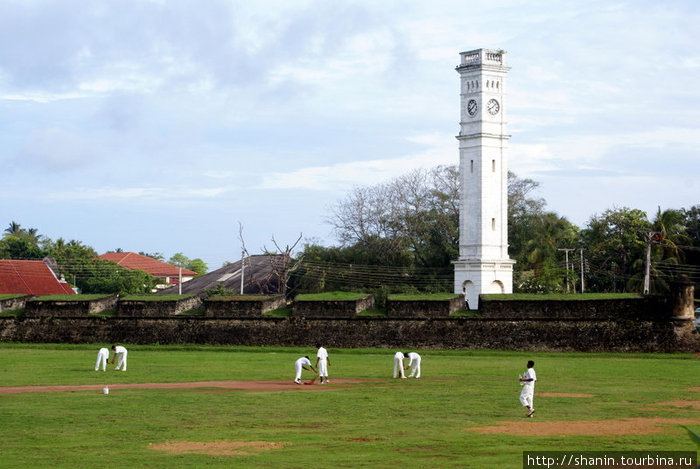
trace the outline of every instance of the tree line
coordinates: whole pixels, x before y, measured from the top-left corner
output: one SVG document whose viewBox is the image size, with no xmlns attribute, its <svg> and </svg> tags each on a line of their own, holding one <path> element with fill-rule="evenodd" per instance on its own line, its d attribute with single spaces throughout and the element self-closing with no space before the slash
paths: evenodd
<svg viewBox="0 0 700 469">
<path fill-rule="evenodd" d="M 458 258 L 459 228 L 459 172 L 456 166 L 439 166 L 429 170 L 415 170 L 384 183 L 357 187 L 330 207 L 325 221 L 333 228 L 339 245 L 327 247 L 317 242 L 307 242 L 292 264 L 287 267 L 290 291 L 319 291 L 341 289 L 360 289 L 372 291 L 381 303 L 389 292 L 453 291 L 453 260 Z M 580 292 L 584 286 L 590 292 L 644 292 L 648 268 L 648 293 L 662 294 L 668 291 L 670 282 L 684 275 L 696 282 L 700 281 L 700 204 L 685 208 L 658 210 L 651 218 L 642 210 L 625 207 L 615 207 L 590 217 L 585 227 L 579 227 L 548 209 L 545 199 L 535 196 L 539 182 L 508 173 L 508 217 L 509 255 L 514 261 L 514 291 L 531 293 Z M 25 229 L 13 221 L 0 238 L 0 259 L 56 259 L 61 273 L 84 293 L 118 292 L 131 293 L 149 292 L 158 281 L 146 273 L 124 269 L 114 263 L 102 260 L 93 249 L 76 240 L 50 239 L 39 234 L 36 228 Z M 168 262 L 202 274 L 208 270 L 205 262 L 176 253 Z M 163 254 L 139 252 L 144 255 L 163 261 Z"/>
<path fill-rule="evenodd" d="M 150 293 L 160 281 L 156 278 L 143 271 L 126 269 L 113 262 L 101 259 L 94 249 L 77 240 L 66 241 L 63 237 L 53 240 L 40 234 L 36 228 L 24 228 L 13 220 L 4 231 L 0 243 L 0 259 L 40 260 L 48 257 L 54 259 L 59 270 L 57 274 L 61 275 L 71 284 L 77 287 L 81 293 L 122 293 L 126 294 L 143 293 Z M 200 259 L 190 259 L 178 252 L 169 259 L 169 263 L 203 274 L 207 272 L 207 265 Z M 165 257 L 159 253 L 151 253 L 139 252 L 139 254 L 163 261 Z M 120 248 L 112 252 L 123 252 Z"/>
<path fill-rule="evenodd" d="M 546 200 L 534 196 L 539 182 L 508 173 L 508 216 L 509 256 L 516 261 L 514 269 L 514 291 L 532 293 L 581 292 L 581 277 L 587 292 L 643 292 L 647 254 L 650 260 L 649 293 L 666 293 L 673 279 L 686 275 L 697 282 L 700 278 L 700 204 L 687 208 L 659 210 L 651 218 L 642 210 L 618 206 L 592 216 L 585 227 L 578 227 L 563 217 L 547 209 Z M 355 188 L 330 208 L 327 220 L 337 236 L 339 245 L 328 247 L 312 242 L 305 245 L 301 256 L 303 263 L 295 278 L 298 288 L 307 291 L 352 287 L 396 291 L 451 291 L 453 279 L 452 261 L 458 258 L 459 226 L 459 175 L 456 166 L 440 166 L 429 170 L 415 170 L 385 183 Z"/>
</svg>

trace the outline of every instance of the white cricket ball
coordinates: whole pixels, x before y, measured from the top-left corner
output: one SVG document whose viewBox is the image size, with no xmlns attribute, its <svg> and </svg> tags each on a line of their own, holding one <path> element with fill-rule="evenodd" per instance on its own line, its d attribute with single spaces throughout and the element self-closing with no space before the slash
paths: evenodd
<svg viewBox="0 0 700 469">
<path fill-rule="evenodd" d="M 109 389 L 108 387 L 104 387 L 103 390 L 103 394 L 107 395 L 108 393 L 109 395 Z"/>
</svg>

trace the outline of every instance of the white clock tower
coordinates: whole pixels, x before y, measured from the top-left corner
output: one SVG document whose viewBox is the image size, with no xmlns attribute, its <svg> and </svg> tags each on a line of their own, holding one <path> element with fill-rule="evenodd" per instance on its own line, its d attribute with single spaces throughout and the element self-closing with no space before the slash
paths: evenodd
<svg viewBox="0 0 700 469">
<path fill-rule="evenodd" d="M 508 137 L 506 130 L 505 78 L 509 69 L 505 64 L 504 51 L 479 49 L 460 53 L 461 63 L 456 68 L 461 80 L 461 114 L 459 140 L 461 197 L 459 228 L 459 259 L 453 261 L 455 268 L 454 293 L 464 293 L 470 309 L 478 309 L 479 294 L 484 293 L 512 293 L 513 262 L 508 255 L 508 222 L 507 189 L 508 173 L 506 153 Z"/>
</svg>

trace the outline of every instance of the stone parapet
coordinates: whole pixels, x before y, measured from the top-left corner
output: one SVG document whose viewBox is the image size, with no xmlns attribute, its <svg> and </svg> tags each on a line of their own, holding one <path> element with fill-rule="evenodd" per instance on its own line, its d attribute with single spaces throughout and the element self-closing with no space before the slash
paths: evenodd
<svg viewBox="0 0 700 469">
<path fill-rule="evenodd" d="M 56 300 L 48 300 L 32 299 L 27 301 L 25 307 L 25 317 L 66 317 L 85 316 L 116 308 L 117 302 L 117 295 L 110 295 L 99 298 L 84 300 L 76 296 L 76 299 Z"/>
<path fill-rule="evenodd" d="M 230 297 L 222 296 L 209 298 L 204 300 L 205 310 L 206 317 L 260 317 L 266 312 L 286 307 L 286 300 L 284 295 L 266 295 L 264 297 L 252 295 L 246 296 L 238 296 Z"/>
<path fill-rule="evenodd" d="M 336 319 L 278 318 L 227 319 L 178 317 L 165 318 L 84 318 L 0 318 L 0 342 L 59 343 L 197 344 L 259 346 L 290 346 L 311 347 L 318 342 L 336 348 L 445 349 L 483 349 L 541 351 L 630 352 L 700 352 L 699 334 L 677 333 L 673 321 L 523 319 L 519 320 L 476 318 L 408 319 L 368 318 Z"/>
<path fill-rule="evenodd" d="M 369 295 L 353 300 L 322 300 L 296 301 L 293 306 L 293 316 L 297 317 L 312 318 L 348 318 L 353 317 L 358 313 L 365 310 L 373 308 L 375 304 L 374 295 Z"/>
<path fill-rule="evenodd" d="M 441 300 L 415 300 L 393 299 L 390 295 L 387 299 L 386 306 L 387 317 L 392 318 L 427 318 L 448 317 L 452 313 L 464 309 L 465 302 L 464 295 L 459 295 L 452 298 Z"/>
<path fill-rule="evenodd" d="M 145 318 L 150 317 L 164 317 L 181 313 L 185 311 L 196 309 L 202 307 L 202 300 L 197 296 L 190 296 L 175 300 L 165 300 L 161 301 L 149 300 L 133 300 L 123 299 L 118 302 L 117 307 L 117 317 L 123 317 Z"/>
<path fill-rule="evenodd" d="M 0 312 L 4 311 L 19 310 L 25 308 L 26 301 L 33 297 L 30 295 L 18 295 L 13 297 L 0 300 Z"/>
<path fill-rule="evenodd" d="M 666 297 L 651 297 L 608 299 L 595 299 L 577 300 L 573 299 L 555 300 L 492 300 L 485 296 L 481 296 L 479 310 L 484 318 L 521 319 L 582 319 L 597 320 L 616 319 L 660 321 L 671 319 L 673 315 L 672 308 Z"/>
</svg>

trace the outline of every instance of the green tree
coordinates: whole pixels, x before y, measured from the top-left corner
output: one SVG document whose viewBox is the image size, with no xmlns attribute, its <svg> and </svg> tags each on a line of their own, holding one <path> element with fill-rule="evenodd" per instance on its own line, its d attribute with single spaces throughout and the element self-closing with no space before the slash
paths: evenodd
<svg viewBox="0 0 700 469">
<path fill-rule="evenodd" d="M 100 259 L 97 253 L 92 247 L 84 245 L 81 241 L 75 240 L 65 241 L 62 237 L 48 245 L 48 255 L 55 258 L 61 272 L 67 280 L 77 286 L 81 293 L 120 293 L 125 294 L 150 293 L 157 283 L 157 279 L 142 271 L 133 271 L 122 267 L 113 262 Z"/>
<path fill-rule="evenodd" d="M 22 229 L 20 224 L 14 221 L 12 221 L 9 225 L 4 231 L 6 235 L 10 235 L 17 236 L 21 235 L 24 230 Z"/>
<path fill-rule="evenodd" d="M 4 231 L 3 237 L 0 241 L 0 258 L 19 259 L 41 259 L 46 255 L 46 251 L 42 248 L 41 244 L 51 241 L 38 233 L 38 229 L 35 228 L 23 229 L 19 223 L 12 221 Z"/>
<path fill-rule="evenodd" d="M 522 225 L 514 228 L 520 233 L 527 235 L 528 238 L 522 250 L 517 254 L 516 261 L 517 267 L 514 271 L 514 287 L 515 291 L 531 292 L 536 291 L 544 293 L 564 291 L 567 272 L 559 266 L 557 260 L 559 256 L 558 248 L 570 248 L 578 245 L 578 228 L 567 220 L 551 212 L 543 213 L 537 212 L 523 215 L 518 223 Z M 536 284 L 536 288 L 531 287 Z"/>
<path fill-rule="evenodd" d="M 196 272 L 198 275 L 202 275 L 207 272 L 208 266 L 200 258 L 192 259 L 188 257 L 181 253 L 176 253 L 169 259 L 168 263 L 176 266 Z"/>
<path fill-rule="evenodd" d="M 667 209 L 662 212 L 659 207 L 646 238 L 650 257 L 649 278 L 650 293 L 660 294 L 669 292 L 669 283 L 675 279 L 678 265 L 686 260 L 684 252 L 678 247 L 692 243 L 691 238 L 686 234 L 685 217 L 682 210 Z M 633 287 L 640 283 L 643 285 L 646 277 L 646 258 L 637 260 L 635 264 L 643 266 L 644 274 L 635 273 L 630 283 Z"/>
<path fill-rule="evenodd" d="M 643 266 L 646 250 L 646 233 L 650 231 L 652 226 L 648 220 L 646 213 L 640 210 L 624 207 L 606 210 L 602 215 L 591 217 L 586 228 L 581 232 L 583 243 L 586 247 L 591 268 L 588 282 L 591 289 L 598 291 L 619 291 L 642 292 Z"/>
<path fill-rule="evenodd" d="M 0 258 L 9 259 L 16 259 L 35 260 L 42 259 L 46 256 L 46 252 L 42 248 L 38 246 L 37 242 L 29 237 L 20 235 L 21 236 L 13 235 L 7 235 L 0 240 Z"/>
<path fill-rule="evenodd" d="M 687 263 L 694 266 L 700 266 L 700 203 L 687 209 L 681 209 L 685 220 L 684 223 L 686 235 L 688 236 L 690 241 L 689 245 L 682 247 Z M 700 296 L 700 288 L 696 288 L 696 295 Z"/>
<path fill-rule="evenodd" d="M 191 260 L 186 266 L 187 269 L 195 272 L 199 275 L 205 274 L 208 270 L 208 266 L 204 261 L 199 258 L 196 258 Z"/>
<path fill-rule="evenodd" d="M 129 294 L 150 293 L 158 282 L 158 280 L 145 272 L 138 270 L 129 270 L 122 267 L 113 262 L 97 259 L 92 260 L 81 264 L 82 269 L 77 275 L 77 285 L 83 293 L 114 293 Z"/>
<path fill-rule="evenodd" d="M 190 263 L 190 259 L 182 253 L 179 252 L 175 254 L 168 260 L 168 263 L 179 267 L 186 268 L 186 266 Z"/>
</svg>

